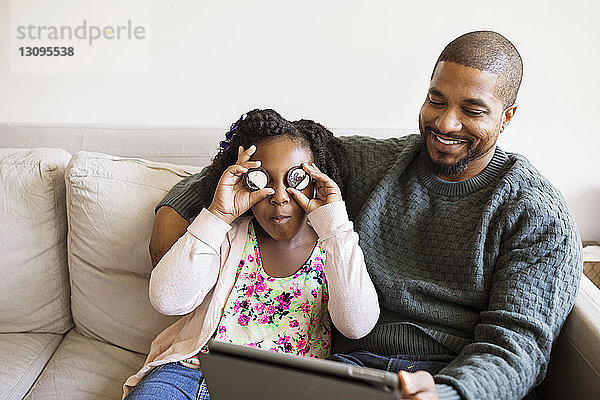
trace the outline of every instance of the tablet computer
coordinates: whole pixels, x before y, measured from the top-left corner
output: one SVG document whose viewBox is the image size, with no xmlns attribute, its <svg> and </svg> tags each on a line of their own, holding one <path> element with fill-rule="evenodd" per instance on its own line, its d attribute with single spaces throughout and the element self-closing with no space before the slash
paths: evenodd
<svg viewBox="0 0 600 400">
<path fill-rule="evenodd" d="M 383 400 L 400 399 L 398 374 L 380 370 L 350 365 L 332 361 L 273 352 L 211 340 L 208 344 L 209 353 L 200 355 L 201 365 L 212 400 L 247 399 L 282 399 L 289 400 L 317 398 L 346 399 L 351 400 L 366 399 Z"/>
</svg>

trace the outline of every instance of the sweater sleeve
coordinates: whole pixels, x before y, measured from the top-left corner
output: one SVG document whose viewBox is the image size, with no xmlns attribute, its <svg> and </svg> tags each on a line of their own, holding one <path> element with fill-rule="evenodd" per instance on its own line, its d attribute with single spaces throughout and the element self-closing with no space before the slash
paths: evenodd
<svg viewBox="0 0 600 400">
<path fill-rule="evenodd" d="M 435 376 L 436 383 L 452 385 L 465 398 L 520 399 L 541 382 L 545 375 L 552 345 L 575 300 L 582 267 L 582 250 L 577 228 L 560 194 L 545 194 L 540 191 L 532 198 L 521 201 L 505 213 L 500 248 L 491 282 L 489 303 L 484 311 L 480 312 L 480 322 L 475 326 L 473 343 L 465 346 L 457 358 Z"/>
<path fill-rule="evenodd" d="M 182 315 L 193 311 L 203 300 L 206 295 L 216 283 L 221 259 L 220 254 L 220 248 L 231 226 L 212 214 L 204 208 L 196 219 L 191 223 L 186 232 L 171 248 L 160 261 L 151 273 L 149 295 L 152 304 L 157 311 L 167 315 Z"/>
<path fill-rule="evenodd" d="M 348 218 L 344 202 L 340 201 L 322 206 L 310 213 L 308 219 L 318 235 L 320 244 L 326 253 L 326 260 L 324 269 L 329 291 L 329 301 L 328 306 L 330 315 L 335 326 L 344 336 L 355 339 L 365 336 L 371 331 L 378 319 L 380 310 L 376 291 L 367 271 L 362 251 L 358 243 L 358 235 L 354 232 L 352 223 Z"/>
<path fill-rule="evenodd" d="M 195 174 L 183 179 L 175 185 L 159 203 L 156 207 L 156 210 L 163 206 L 169 206 L 176 210 L 182 217 L 191 222 L 200 212 L 204 208 L 208 208 L 212 200 L 216 185 L 216 182 L 210 182 L 206 175 L 206 167 L 199 173 Z"/>
</svg>

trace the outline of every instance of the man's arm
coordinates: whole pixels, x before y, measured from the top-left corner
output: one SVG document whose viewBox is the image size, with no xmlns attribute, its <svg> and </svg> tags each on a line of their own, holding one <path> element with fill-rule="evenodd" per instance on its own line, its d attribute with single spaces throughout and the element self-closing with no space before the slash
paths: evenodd
<svg viewBox="0 0 600 400">
<path fill-rule="evenodd" d="M 188 177 L 182 180 L 175 185 L 157 206 L 153 226 L 149 247 L 153 268 L 176 241 L 185 233 L 188 226 L 192 220 L 196 217 L 203 207 L 208 207 L 211 201 L 216 186 L 216 182 L 209 182 L 205 175 L 206 168 L 199 173 Z"/>
<path fill-rule="evenodd" d="M 417 152 L 422 146 L 420 139 L 417 135 L 410 135 L 405 137 L 384 139 L 360 136 L 345 136 L 339 138 L 347 151 L 348 157 L 348 173 L 346 187 L 345 200 L 350 220 L 354 221 L 367 200 L 375 188 L 398 160 L 404 160 L 406 165 L 399 167 L 403 169 L 412 160 Z"/>
<path fill-rule="evenodd" d="M 155 215 L 151 237 L 149 246 L 149 250 L 153 267 L 155 267 L 160 260 L 171 247 L 186 231 L 190 223 L 177 212 L 176 210 L 169 206 L 163 206 L 158 209 Z"/>
<path fill-rule="evenodd" d="M 559 194 L 537 193 L 532 189 L 537 200 L 526 199 L 515 204 L 511 211 L 503 213 L 503 226 L 499 251 L 491 284 L 489 302 L 486 309 L 480 313 L 480 321 L 474 328 L 474 342 L 464 347 L 458 357 L 435 376 L 435 382 L 454 386 L 465 398 L 522 398 L 544 378 L 552 345 L 574 303 L 582 269 L 582 257 L 581 244 L 575 223 Z"/>
</svg>

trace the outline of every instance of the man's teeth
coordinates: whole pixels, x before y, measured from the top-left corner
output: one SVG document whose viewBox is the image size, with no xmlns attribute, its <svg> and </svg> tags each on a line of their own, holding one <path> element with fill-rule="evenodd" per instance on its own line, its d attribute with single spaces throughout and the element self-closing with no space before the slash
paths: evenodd
<svg viewBox="0 0 600 400">
<path fill-rule="evenodd" d="M 433 136 L 435 136 L 437 140 L 446 145 L 451 145 L 458 144 L 462 143 L 462 141 L 452 140 L 446 140 L 436 135 Z"/>
</svg>

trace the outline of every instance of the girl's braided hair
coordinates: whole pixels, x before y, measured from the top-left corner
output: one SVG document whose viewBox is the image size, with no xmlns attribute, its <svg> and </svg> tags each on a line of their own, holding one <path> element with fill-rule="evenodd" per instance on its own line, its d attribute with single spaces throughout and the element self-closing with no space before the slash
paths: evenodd
<svg viewBox="0 0 600 400">
<path fill-rule="evenodd" d="M 253 144 L 257 145 L 262 141 L 276 138 L 280 136 L 286 136 L 311 150 L 315 164 L 327 175 L 337 183 L 344 197 L 346 190 L 345 184 L 348 173 L 348 155 L 339 139 L 335 138 L 332 132 L 322 125 L 311 120 L 302 120 L 291 122 L 285 119 L 272 109 L 255 109 L 243 115 L 232 125 L 226 135 L 226 139 L 220 143 L 220 150 L 205 171 L 205 176 L 210 183 L 212 193 L 216 189 L 217 183 L 225 169 L 237 161 L 239 145 L 246 149 Z"/>
</svg>

